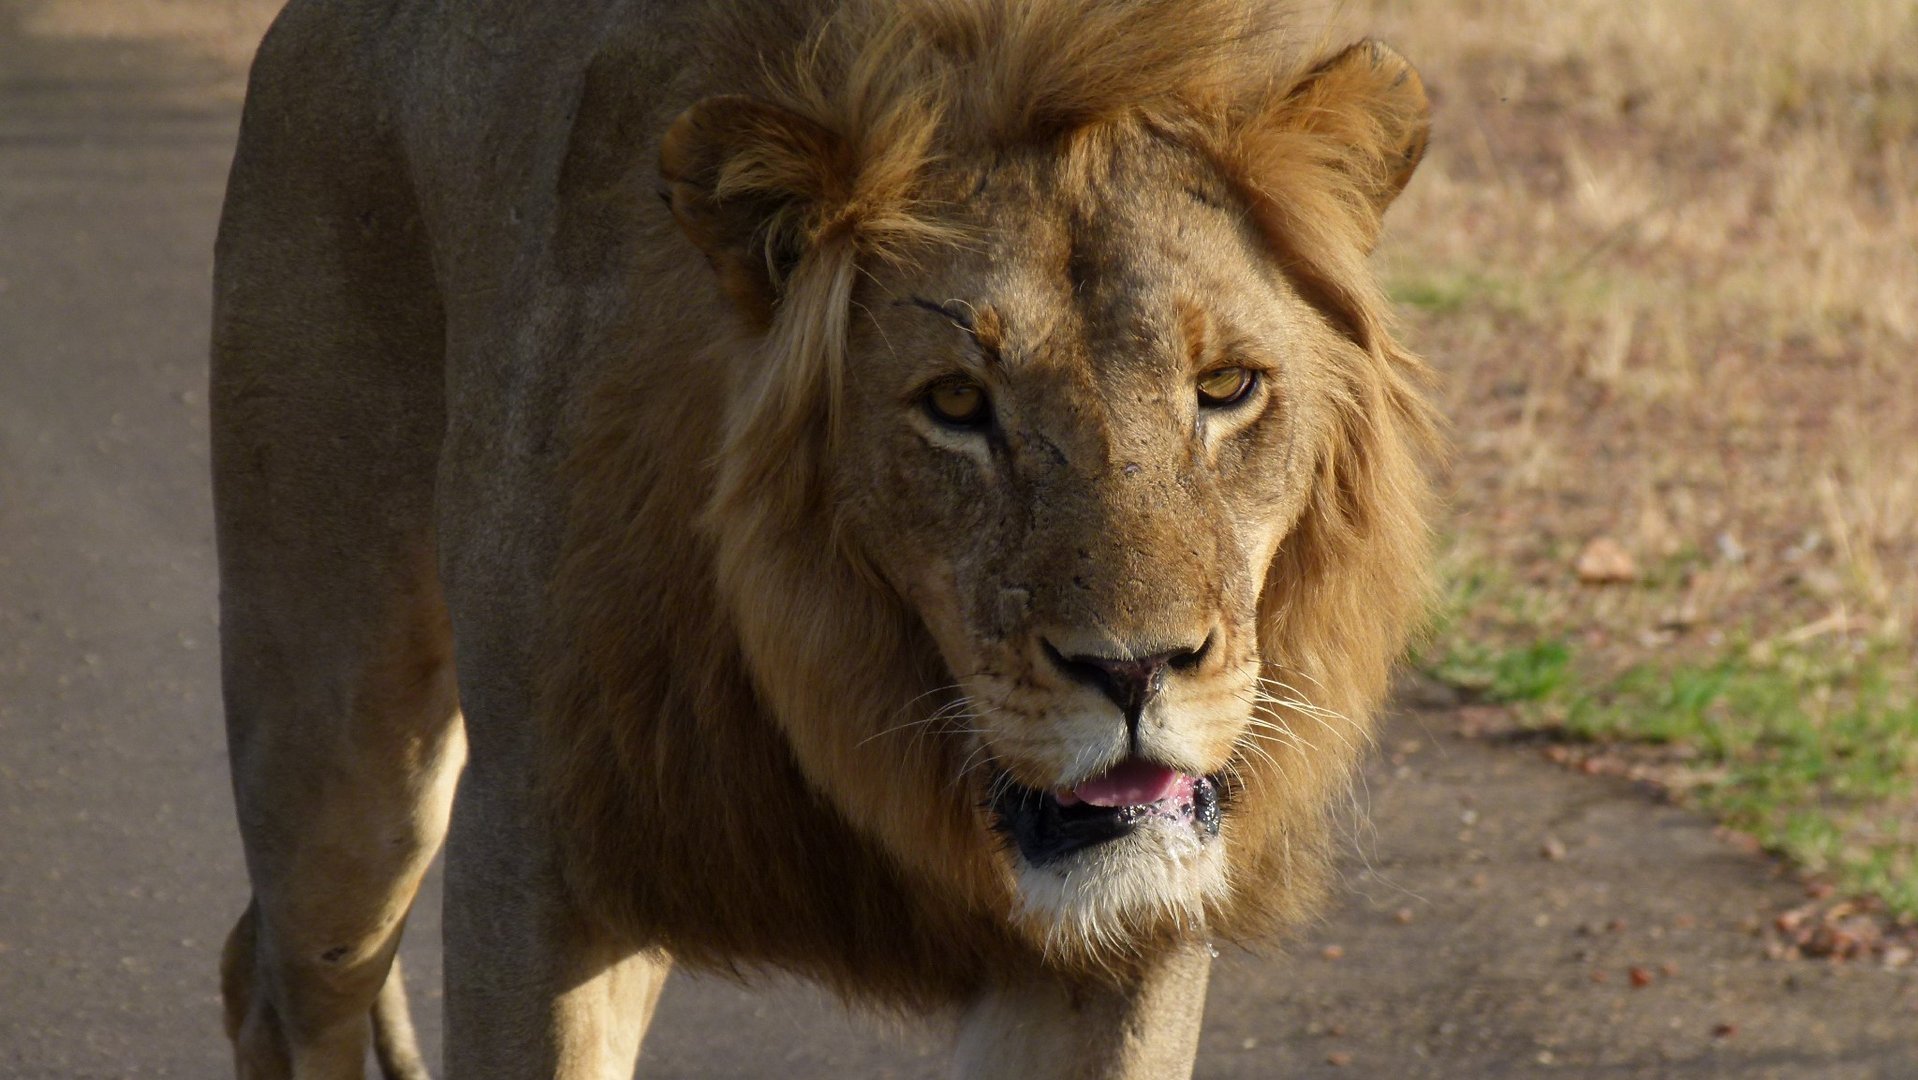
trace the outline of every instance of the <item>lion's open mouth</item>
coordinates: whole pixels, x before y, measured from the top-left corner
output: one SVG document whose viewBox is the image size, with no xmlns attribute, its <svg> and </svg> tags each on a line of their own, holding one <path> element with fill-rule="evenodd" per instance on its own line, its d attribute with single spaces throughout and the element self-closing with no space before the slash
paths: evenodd
<svg viewBox="0 0 1918 1080">
<path fill-rule="evenodd" d="M 1044 866 L 1089 847 L 1113 841 L 1153 822 L 1188 826 L 1207 839 L 1218 835 L 1220 824 L 1220 786 L 1213 778 L 1191 776 L 1139 759 L 1131 759 L 1067 792 L 1053 793 L 1021 786 L 1002 773 L 994 785 L 990 807 L 999 829 L 1015 843 L 1024 859 L 1033 866 Z"/>
</svg>

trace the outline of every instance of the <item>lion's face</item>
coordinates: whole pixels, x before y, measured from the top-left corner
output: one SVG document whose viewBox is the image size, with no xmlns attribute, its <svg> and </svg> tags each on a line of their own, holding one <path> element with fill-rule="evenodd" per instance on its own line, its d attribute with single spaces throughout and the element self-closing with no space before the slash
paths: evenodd
<svg viewBox="0 0 1918 1080">
<path fill-rule="evenodd" d="M 1223 185 L 1195 157 L 1146 141 L 1103 153 L 1095 168 L 1053 157 L 1003 164 L 971 180 L 961 243 L 868 289 L 847 366 L 845 430 L 831 472 L 850 541 L 916 612 L 945 659 L 950 686 L 922 703 L 926 738 L 955 740 L 962 773 L 943 795 L 985 802 L 1008 844 L 1028 910 L 1074 921 L 1144 908 L 1194 911 L 1221 884 L 1220 798 L 1228 798 L 1261 688 L 1257 612 L 1268 566 L 1306 498 L 1326 382 L 1314 361 L 1337 337 L 1291 288 Z"/>
<path fill-rule="evenodd" d="M 1425 581 L 1424 482 L 1414 457 L 1431 429 L 1418 386 L 1424 365 L 1392 343 L 1365 257 L 1425 146 L 1428 109 L 1419 79 L 1396 53 L 1369 41 L 1273 77 L 1258 33 L 1222 53 L 1184 32 L 1191 5 L 1163 5 L 1103 62 L 1073 67 L 1079 24 L 1025 25 L 1029 5 L 986 6 L 1024 31 L 946 26 L 888 37 L 903 53 L 800 82 L 778 102 L 710 97 L 685 112 L 662 140 L 661 168 L 674 214 L 742 315 L 734 387 L 707 523 L 717 539 L 717 570 L 756 683 L 813 790 L 967 912 L 998 908 L 1012 882 L 1027 930 L 1084 957 L 1201 925 L 1240 934 L 1300 916 L 1324 866 L 1324 806 L 1349 769 Z M 1028 80 L 979 79 L 996 49 L 1039 33 L 1001 60 L 1048 59 Z M 1088 20 L 1086 49 L 1107 49 L 1106 21 Z M 1289 718 L 1327 729 L 1302 736 Z"/>
</svg>

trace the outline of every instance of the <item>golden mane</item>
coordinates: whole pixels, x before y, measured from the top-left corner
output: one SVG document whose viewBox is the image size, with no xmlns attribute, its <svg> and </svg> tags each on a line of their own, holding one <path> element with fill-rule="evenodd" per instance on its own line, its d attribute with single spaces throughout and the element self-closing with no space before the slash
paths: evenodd
<svg viewBox="0 0 1918 1080">
<path fill-rule="evenodd" d="M 820 483 L 833 443 L 860 266 L 935 257 L 940 245 L 965 242 L 942 217 L 954 171 L 1007 148 L 1054 147 L 1064 161 L 1095 140 L 1149 134 L 1202 153 L 1237 190 L 1291 281 L 1348 340 L 1334 357 L 1339 391 L 1307 507 L 1270 571 L 1258 621 L 1266 674 L 1280 699 L 1264 711 L 1295 737 L 1244 758 L 1237 780 L 1267 812 L 1228 818 L 1232 893 L 1207 919 L 1212 932 L 1243 942 L 1300 919 L 1316 898 L 1330 861 L 1326 807 L 1348 779 L 1395 660 L 1427 597 L 1429 487 L 1419 460 L 1437 442 L 1424 365 L 1392 338 L 1390 311 L 1366 264 L 1387 204 L 1416 164 L 1424 116 L 1373 84 L 1316 79 L 1278 4 L 1246 0 L 819 0 L 715 16 L 713 80 L 775 111 L 744 111 L 748 131 L 721 160 L 699 160 L 669 131 L 661 164 L 683 224 L 695 196 L 757 209 L 751 258 L 776 291 L 759 324 L 708 350 L 746 375 L 735 399 L 703 418 L 675 417 L 678 460 L 661 461 L 638 368 L 615 371 L 586 411 L 572 457 L 573 509 L 552 602 L 560 622 L 547 663 L 543 704 L 558 755 L 548 769 L 574 884 L 626 931 L 694 963 L 728 970 L 742 956 L 803 971 L 846 993 L 893 1004 L 953 1000 L 1029 957 L 1025 942 L 978 916 L 1007 906 L 1008 884 L 983 868 L 947 866 L 970 808 L 890 810 L 953 764 L 915 743 L 910 760 L 888 759 L 870 734 L 946 678 L 915 620 L 843 551 Z M 765 794 L 749 808 L 715 802 L 681 771 L 686 761 Z M 695 803 L 715 819 L 703 845 L 658 834 L 656 818 Z M 676 875 L 705 877 L 699 896 L 738 895 L 735 904 L 700 907 L 667 887 Z M 771 890 L 789 898 L 788 920 L 769 926 L 754 905 Z M 724 426 L 715 446 L 693 430 L 702 421 Z M 859 672 L 836 686 L 826 672 Z"/>
</svg>

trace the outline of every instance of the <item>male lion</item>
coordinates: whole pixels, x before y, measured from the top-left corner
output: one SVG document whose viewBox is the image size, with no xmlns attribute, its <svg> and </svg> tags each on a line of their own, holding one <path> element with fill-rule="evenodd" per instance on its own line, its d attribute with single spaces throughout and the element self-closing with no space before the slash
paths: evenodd
<svg viewBox="0 0 1918 1080">
<path fill-rule="evenodd" d="M 294 0 L 256 61 L 219 241 L 212 379 L 226 698 L 236 792 L 253 893 L 222 961 L 228 1025 L 242 1076 L 358 1076 L 369 1015 L 389 1074 L 422 1076 L 392 958 L 421 873 L 446 839 L 447 1069 L 452 1076 L 628 1076 L 669 964 L 804 973 L 857 1003 L 954 1017 L 963 1075 L 1170 1078 L 1192 1069 L 1212 939 L 1252 940 L 1297 920 L 1322 890 L 1328 820 L 1422 595 L 1427 553 L 1423 365 L 1394 342 L 1364 257 L 1424 148 L 1428 107 L 1413 69 L 1377 43 L 1297 61 L 1265 0 L 462 0 Z"/>
</svg>

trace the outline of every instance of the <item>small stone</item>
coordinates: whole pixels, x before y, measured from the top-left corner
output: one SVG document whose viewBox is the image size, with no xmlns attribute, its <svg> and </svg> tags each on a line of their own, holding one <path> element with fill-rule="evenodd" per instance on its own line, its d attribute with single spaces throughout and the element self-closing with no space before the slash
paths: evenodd
<svg viewBox="0 0 1918 1080">
<path fill-rule="evenodd" d="M 1653 972 L 1643 967 L 1633 966 L 1628 973 L 1631 984 L 1634 988 L 1643 988 L 1649 986 L 1654 980 Z"/>
<path fill-rule="evenodd" d="M 1714 540 L 1720 557 L 1724 562 L 1735 564 L 1743 562 L 1746 557 L 1746 549 L 1731 532 L 1720 532 Z"/>
<path fill-rule="evenodd" d="M 1327 944 L 1321 951 L 1322 957 L 1327 960 L 1338 960 L 1345 954 L 1342 946 L 1335 944 Z"/>
<path fill-rule="evenodd" d="M 1349 1052 L 1335 1051 L 1328 1054 L 1326 1058 L 1327 1064 L 1336 1067 L 1344 1067 L 1351 1064 L 1352 1056 Z"/>
<path fill-rule="evenodd" d="M 1401 925 L 1408 925 L 1414 921 L 1414 913 L 1412 909 L 1408 907 L 1404 907 L 1397 910 L 1394 914 L 1394 920 Z"/>
<path fill-rule="evenodd" d="M 1698 625 L 1705 620 L 1705 611 L 1695 596 L 1688 596 L 1677 604 L 1664 610 L 1658 619 L 1656 629 L 1664 631 L 1683 631 Z"/>
<path fill-rule="evenodd" d="M 1567 851 L 1566 845 L 1556 837 L 1548 836 L 1541 842 L 1540 853 L 1543 858 L 1553 861 L 1561 861 L 1566 857 Z"/>
<path fill-rule="evenodd" d="M 1713 1036 L 1721 1039 L 1733 1037 L 1738 1033 L 1739 1029 L 1737 1024 L 1729 1022 L 1721 1022 L 1713 1026 L 1712 1032 Z"/>
<path fill-rule="evenodd" d="M 1588 584 L 1621 584 L 1637 580 L 1639 573 L 1634 557 L 1620 544 L 1610 537 L 1597 537 L 1586 544 L 1575 560 L 1574 569 L 1579 581 Z"/>
</svg>

